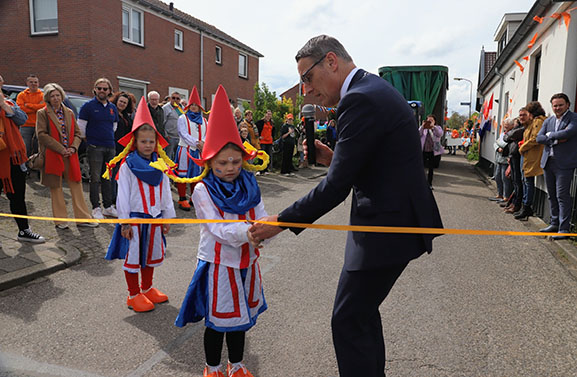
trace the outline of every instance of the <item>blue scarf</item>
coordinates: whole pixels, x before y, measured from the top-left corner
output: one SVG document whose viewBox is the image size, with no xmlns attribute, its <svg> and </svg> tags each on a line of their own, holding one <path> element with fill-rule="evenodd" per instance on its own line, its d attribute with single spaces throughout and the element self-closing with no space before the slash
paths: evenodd
<svg viewBox="0 0 577 377">
<path fill-rule="evenodd" d="M 220 209 L 225 212 L 243 215 L 248 211 L 256 206 L 261 200 L 261 195 L 260 190 L 254 175 L 242 169 L 240 175 L 232 182 L 225 182 L 214 175 L 212 169 L 203 180 L 214 203 Z"/>
<path fill-rule="evenodd" d="M 163 172 L 150 166 L 149 163 L 157 160 L 157 156 L 156 152 L 152 152 L 151 160 L 148 160 L 140 156 L 137 151 L 132 151 L 126 158 L 126 163 L 134 175 L 140 180 L 152 186 L 158 186 L 161 182 L 163 178 Z"/>
<path fill-rule="evenodd" d="M 201 125 L 203 124 L 203 119 L 201 113 L 202 112 L 193 112 L 189 110 L 186 114 L 189 120 L 198 124 Z"/>
</svg>

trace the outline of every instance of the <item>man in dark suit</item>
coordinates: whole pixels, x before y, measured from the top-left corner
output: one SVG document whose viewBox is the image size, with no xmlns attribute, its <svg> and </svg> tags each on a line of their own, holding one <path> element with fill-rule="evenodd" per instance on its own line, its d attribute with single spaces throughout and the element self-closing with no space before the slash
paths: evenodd
<svg viewBox="0 0 577 377">
<path fill-rule="evenodd" d="M 570 188 L 574 170 L 577 166 L 577 115 L 569 110 L 570 102 L 568 96 L 562 92 L 552 96 L 551 103 L 555 115 L 550 117 L 545 120 L 537 137 L 537 142 L 545 145 L 540 165 L 544 172 L 550 206 L 550 225 L 540 230 L 543 232 L 550 232 L 569 233 L 572 208 L 572 199 L 570 193 Z M 561 234 L 551 238 L 554 240 L 568 239 L 568 237 Z"/>
<path fill-rule="evenodd" d="M 310 40 L 296 55 L 297 67 L 307 95 L 313 97 L 323 106 L 337 106 L 337 141 L 334 153 L 325 145 L 315 140 L 317 161 L 330 166 L 327 177 L 308 194 L 276 216 L 272 216 L 262 219 L 269 221 L 312 223 L 346 199 L 352 189 L 351 225 L 441 228 L 442 224 L 436 203 L 423 173 L 423 162 L 417 125 L 411 109 L 404 98 L 383 79 L 357 68 L 343 46 L 334 38 L 322 34 Z M 341 377 L 374 376 L 384 377 L 385 351 L 379 307 L 409 262 L 425 252 L 431 252 L 433 235 L 349 232 L 346 245 L 345 260 L 337 290 L 332 319 L 333 339 Z M 283 228 L 256 223 L 250 230 L 253 240 L 259 241 L 279 233 Z M 290 228 L 297 235 L 302 229 Z"/>
</svg>

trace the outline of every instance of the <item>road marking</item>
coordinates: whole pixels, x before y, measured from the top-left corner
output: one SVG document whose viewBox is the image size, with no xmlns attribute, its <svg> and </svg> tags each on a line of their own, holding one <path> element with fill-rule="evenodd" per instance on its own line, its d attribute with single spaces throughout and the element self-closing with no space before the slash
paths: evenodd
<svg viewBox="0 0 577 377">
<path fill-rule="evenodd" d="M 3 352 L 0 352 L 0 372 L 12 372 L 16 373 L 20 371 L 24 371 L 37 373 L 48 374 L 52 376 L 71 377 L 103 377 L 105 376 L 60 366 L 36 361 L 32 359 L 25 357 Z"/>
</svg>

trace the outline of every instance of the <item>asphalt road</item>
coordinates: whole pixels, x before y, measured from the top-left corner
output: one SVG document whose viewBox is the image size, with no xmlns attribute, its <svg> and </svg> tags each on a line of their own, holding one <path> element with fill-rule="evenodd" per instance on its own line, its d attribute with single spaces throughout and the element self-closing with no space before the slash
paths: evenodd
<svg viewBox="0 0 577 377">
<path fill-rule="evenodd" d="M 387 349 L 387 376 L 577 376 L 577 282 L 551 254 L 549 241 L 535 238 L 464 236 L 443 236 L 436 239 L 434 252 L 411 263 L 381 308 Z M 93 252 L 78 265 L 24 285 L 0 293 L 0 376 L 201 376 L 204 363 L 201 323 L 177 329 L 173 324 L 195 266 L 198 226 L 174 226 L 168 238 L 167 261 L 155 272 L 155 285 L 169 295 L 170 301 L 149 313 L 137 314 L 125 308 L 126 289 L 120 262 L 105 261 L 102 253 Z M 342 262 L 345 234 L 337 231 L 306 230 L 299 237 L 285 231 L 263 249 L 261 263 L 268 309 L 247 336 L 245 362 L 256 377 L 338 376 L 330 332 L 330 317 L 336 285 Z M 493 194 L 474 172 L 474 168 L 459 156 L 445 156 L 435 175 L 434 190 L 446 228 L 464 228 L 526 230 L 526 225 L 501 212 L 497 205 L 485 199 Z M 320 180 L 269 175 L 259 178 L 268 213 L 276 213 L 313 187 Z M 347 224 L 350 199 L 321 219 L 318 223 Z M 99 240 L 105 246 L 109 240 Z"/>
</svg>

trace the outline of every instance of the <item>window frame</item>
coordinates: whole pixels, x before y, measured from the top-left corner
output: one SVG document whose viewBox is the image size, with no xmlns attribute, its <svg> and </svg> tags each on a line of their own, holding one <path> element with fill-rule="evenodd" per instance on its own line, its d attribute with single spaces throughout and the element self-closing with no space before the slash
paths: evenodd
<svg viewBox="0 0 577 377">
<path fill-rule="evenodd" d="M 216 45 L 215 48 L 215 63 L 219 65 L 222 65 L 222 49 L 220 46 Z"/>
<path fill-rule="evenodd" d="M 182 30 L 176 29 L 174 31 L 175 40 L 174 41 L 174 46 L 175 50 L 182 51 L 184 50 L 184 43 L 183 39 L 184 37 L 184 33 Z M 180 45 L 177 45 L 176 38 L 177 35 L 179 35 Z"/>
<path fill-rule="evenodd" d="M 52 35 L 57 34 L 59 33 L 58 24 L 58 0 L 54 0 L 56 1 L 56 18 L 57 26 L 56 30 L 46 31 L 36 31 L 35 28 L 34 4 L 34 0 L 29 0 L 29 9 L 30 27 L 31 35 Z"/>
<path fill-rule="evenodd" d="M 122 38 L 123 42 L 133 44 L 144 48 L 144 11 L 140 9 L 131 6 L 127 4 L 123 3 L 122 6 L 122 12 L 127 11 L 128 13 L 128 37 L 124 37 L 124 30 L 122 30 Z M 132 20 L 133 12 L 139 13 L 140 25 L 140 42 L 135 41 L 134 38 L 132 24 Z M 122 29 L 124 29 L 124 23 L 122 20 Z"/>
<path fill-rule="evenodd" d="M 239 71 L 238 72 L 239 77 L 246 79 L 248 79 L 248 55 L 243 53 L 239 52 L 239 56 L 238 67 Z M 244 57 L 244 71 L 242 74 L 240 70 L 241 57 Z"/>
</svg>

